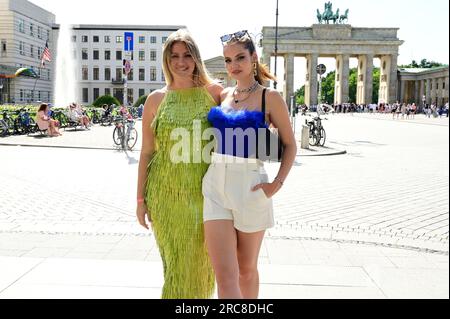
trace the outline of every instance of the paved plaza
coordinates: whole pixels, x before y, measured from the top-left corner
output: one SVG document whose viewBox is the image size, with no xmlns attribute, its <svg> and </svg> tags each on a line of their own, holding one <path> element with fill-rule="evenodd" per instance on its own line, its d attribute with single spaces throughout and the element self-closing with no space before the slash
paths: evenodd
<svg viewBox="0 0 450 319">
<path fill-rule="evenodd" d="M 421 116 L 409 120 L 393 119 L 391 115 L 369 114 L 328 115 L 324 123 L 329 141 L 326 149 L 301 150 L 285 186 L 274 199 L 276 227 L 267 233 L 261 255 L 261 298 L 448 298 L 449 166 L 448 118 L 429 119 Z M 2 190 L 0 194 L 0 298 L 97 298 L 158 298 L 162 284 L 162 266 L 153 237 L 135 222 L 134 204 L 139 151 L 124 153 L 113 148 L 112 141 L 112 127 L 96 127 L 89 131 L 74 132 L 67 130 L 62 138 L 12 137 L 0 139 L 0 177 Z M 279 164 L 267 164 L 268 175 L 275 177 Z M 297 118 L 296 128 L 299 135 L 304 118 Z M 51 146 L 39 147 L 17 145 Z"/>
</svg>

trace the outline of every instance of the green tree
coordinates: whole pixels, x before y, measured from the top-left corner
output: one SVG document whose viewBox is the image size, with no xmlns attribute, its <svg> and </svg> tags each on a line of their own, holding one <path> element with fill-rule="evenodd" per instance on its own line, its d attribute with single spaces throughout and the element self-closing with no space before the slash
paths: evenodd
<svg viewBox="0 0 450 319">
<path fill-rule="evenodd" d="M 142 104 L 146 104 L 145 103 L 147 99 L 148 95 L 144 95 L 140 97 L 139 97 L 137 101 L 135 102 L 137 103 L 134 103 L 133 107 L 138 107 Z"/>
<path fill-rule="evenodd" d="M 433 61 L 429 61 L 426 59 L 422 59 L 419 65 L 414 59 L 410 64 L 404 65 L 399 65 L 399 68 L 431 68 L 443 66 L 446 65 L 441 63 Z"/>
<path fill-rule="evenodd" d="M 105 96 L 101 96 L 94 101 L 93 106 L 97 107 L 101 107 L 104 104 L 110 105 L 114 104 L 116 105 L 120 105 L 120 102 L 115 97 L 108 95 L 103 95 Z"/>
</svg>

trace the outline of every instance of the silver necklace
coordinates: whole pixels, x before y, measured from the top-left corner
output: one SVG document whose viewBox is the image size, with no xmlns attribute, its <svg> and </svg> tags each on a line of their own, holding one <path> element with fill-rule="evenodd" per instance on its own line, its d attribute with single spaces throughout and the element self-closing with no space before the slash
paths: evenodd
<svg viewBox="0 0 450 319">
<path fill-rule="evenodd" d="M 250 97 L 252 93 L 256 91 L 259 85 L 259 84 L 256 80 L 253 85 L 249 88 L 241 90 L 238 89 L 237 86 L 235 88 L 233 94 L 233 96 L 235 104 L 237 104 L 246 100 Z M 245 98 L 240 100 L 236 97 L 238 93 L 239 94 L 243 94 L 241 93 L 245 93 L 249 94 Z"/>
</svg>

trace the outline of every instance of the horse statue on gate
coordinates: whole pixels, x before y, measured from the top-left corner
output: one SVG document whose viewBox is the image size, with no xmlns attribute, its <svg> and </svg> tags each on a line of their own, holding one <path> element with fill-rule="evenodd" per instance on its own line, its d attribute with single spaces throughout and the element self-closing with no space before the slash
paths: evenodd
<svg viewBox="0 0 450 319">
<path fill-rule="evenodd" d="M 327 2 L 326 4 L 325 2 L 325 10 L 322 16 L 322 20 L 325 21 L 326 21 L 327 24 L 329 24 L 329 22 L 333 17 L 334 15 L 332 9 L 332 4 L 331 2 Z"/>
<path fill-rule="evenodd" d="M 349 9 L 346 9 L 345 13 L 339 17 L 339 23 L 344 23 L 344 21 L 347 22 L 348 20 Z"/>
<path fill-rule="evenodd" d="M 339 20 L 340 15 L 339 14 L 339 7 L 336 12 L 331 18 L 332 21 L 333 19 L 333 24 L 336 24 Z"/>
<path fill-rule="evenodd" d="M 318 8 L 317 11 L 317 18 L 320 25 L 322 22 L 322 15 L 319 10 Z"/>
</svg>

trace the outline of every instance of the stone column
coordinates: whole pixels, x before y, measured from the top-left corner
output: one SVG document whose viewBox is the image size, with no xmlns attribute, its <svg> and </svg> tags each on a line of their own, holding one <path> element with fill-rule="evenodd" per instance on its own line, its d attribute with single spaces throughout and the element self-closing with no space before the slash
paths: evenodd
<svg viewBox="0 0 450 319">
<path fill-rule="evenodd" d="M 449 77 L 446 77 L 445 79 L 444 98 L 444 103 L 450 102 L 449 101 Z"/>
<path fill-rule="evenodd" d="M 400 97 L 399 102 L 402 103 L 406 103 L 407 98 L 406 95 L 407 81 L 405 80 L 401 80 L 400 87 Z"/>
<path fill-rule="evenodd" d="M 306 56 L 307 64 L 306 80 L 305 87 L 305 104 L 309 106 L 317 105 L 318 99 L 318 85 L 317 80 L 318 76 L 317 75 L 316 68 L 318 64 L 318 54 L 310 54 Z"/>
<path fill-rule="evenodd" d="M 420 110 L 421 109 L 424 107 L 423 102 L 423 96 L 426 95 L 425 88 L 425 80 L 420 80 L 420 86 L 419 101 L 420 99 L 418 106 L 420 106 Z"/>
<path fill-rule="evenodd" d="M 439 106 L 443 105 L 442 100 L 443 102 L 443 87 L 444 79 L 442 78 L 438 78 L 440 79 L 437 79 L 437 101 L 438 106 Z"/>
<path fill-rule="evenodd" d="M 372 104 L 373 86 L 373 54 L 368 54 L 366 55 L 360 55 L 359 58 L 358 75 L 357 98 L 357 104 Z"/>
<path fill-rule="evenodd" d="M 436 78 L 432 78 L 431 81 L 432 85 L 431 92 L 431 99 L 432 103 L 436 103 L 437 97 L 437 80 Z"/>
<path fill-rule="evenodd" d="M 398 99 L 397 95 L 398 73 L 398 65 L 397 63 L 398 59 L 398 55 L 397 53 L 390 56 L 390 63 L 389 74 L 390 74 L 388 83 L 387 83 L 389 91 L 389 103 L 395 103 Z"/>
<path fill-rule="evenodd" d="M 335 88 L 335 98 L 334 103 L 339 104 L 348 103 L 349 99 L 349 55 L 338 55 L 336 58 L 336 67 L 337 73 L 336 71 Z"/>
<path fill-rule="evenodd" d="M 431 95 L 431 86 L 432 84 L 431 79 L 426 79 L 426 103 L 430 105 L 431 103 L 432 96 Z"/>
<path fill-rule="evenodd" d="M 420 81 L 418 80 L 416 80 L 414 84 L 414 102 L 416 105 L 416 106 L 420 105 Z"/>
<path fill-rule="evenodd" d="M 366 57 L 366 73 L 364 86 L 365 86 L 365 94 L 364 104 L 368 105 L 372 103 L 373 97 L 373 61 L 374 55 L 369 53 Z"/>
<path fill-rule="evenodd" d="M 382 56 L 380 60 L 380 74 L 379 95 L 379 99 L 378 103 L 389 103 L 389 96 L 388 98 L 389 90 L 388 84 L 390 73 L 389 75 L 390 65 L 390 57 L 388 56 Z"/>
<path fill-rule="evenodd" d="M 266 65 L 270 73 L 271 69 L 271 58 L 270 54 L 269 54 L 265 51 L 263 51 L 263 54 L 260 61 L 262 64 Z M 264 84 L 266 87 L 269 87 L 270 84 L 269 81 L 265 81 L 267 82 Z"/>
<path fill-rule="evenodd" d="M 294 54 L 286 54 L 284 57 L 285 84 L 284 89 L 284 95 L 285 99 L 290 111 L 291 105 L 291 98 L 294 94 Z"/>
</svg>

